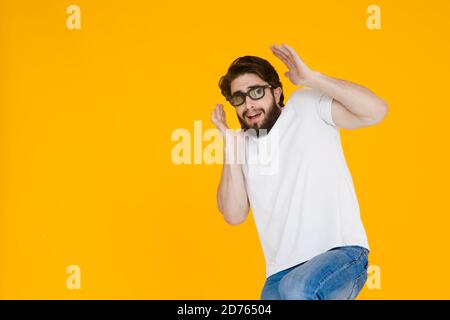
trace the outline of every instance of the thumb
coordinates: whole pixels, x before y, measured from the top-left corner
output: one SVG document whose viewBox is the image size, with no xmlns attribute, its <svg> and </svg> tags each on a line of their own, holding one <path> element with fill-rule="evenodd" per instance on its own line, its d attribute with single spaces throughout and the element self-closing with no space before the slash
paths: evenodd
<svg viewBox="0 0 450 320">
<path fill-rule="evenodd" d="M 290 77 L 290 73 L 289 72 L 285 72 L 284 75 L 289 78 Z"/>
</svg>

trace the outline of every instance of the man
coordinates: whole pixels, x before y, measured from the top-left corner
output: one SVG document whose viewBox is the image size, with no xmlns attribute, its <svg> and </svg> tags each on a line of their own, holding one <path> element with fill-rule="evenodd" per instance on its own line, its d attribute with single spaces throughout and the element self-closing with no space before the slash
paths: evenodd
<svg viewBox="0 0 450 320">
<path fill-rule="evenodd" d="M 268 61 L 254 56 L 246 56 L 236 59 L 219 82 L 220 91 L 235 109 L 242 129 L 237 132 L 228 129 L 223 105 L 217 104 L 211 115 L 211 119 L 225 139 L 225 161 L 217 194 L 218 207 L 226 222 L 232 225 L 238 225 L 245 221 L 251 206 L 266 261 L 266 279 L 260 299 L 355 299 L 367 280 L 368 253 L 370 249 L 360 216 L 359 207 L 351 175 L 344 157 L 338 128 L 353 129 L 365 127 L 380 123 L 387 113 L 388 107 L 384 101 L 369 90 L 357 84 L 333 78 L 311 69 L 304 63 L 293 48 L 285 44 L 270 46 L 271 51 L 289 68 L 285 75 L 295 86 L 304 86 L 292 94 L 285 106 L 282 85 L 276 71 Z M 262 171 L 268 164 L 249 163 L 248 159 L 260 151 L 262 143 L 275 136 L 279 137 L 276 146 L 268 159 L 278 163 L 270 173 Z M 244 140 L 252 148 L 244 149 L 232 142 L 236 139 Z M 234 153 L 245 159 L 244 163 L 233 162 Z M 250 130 L 257 133 L 245 136 Z"/>
</svg>

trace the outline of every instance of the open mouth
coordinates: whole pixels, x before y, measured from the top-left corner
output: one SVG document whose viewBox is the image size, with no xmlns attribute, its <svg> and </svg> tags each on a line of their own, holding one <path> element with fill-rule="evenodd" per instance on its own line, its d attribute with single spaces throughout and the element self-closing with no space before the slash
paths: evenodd
<svg viewBox="0 0 450 320">
<path fill-rule="evenodd" d="M 258 112 L 250 115 L 246 115 L 246 118 L 249 119 L 250 122 L 255 122 L 259 120 L 262 115 L 262 112 Z"/>
</svg>

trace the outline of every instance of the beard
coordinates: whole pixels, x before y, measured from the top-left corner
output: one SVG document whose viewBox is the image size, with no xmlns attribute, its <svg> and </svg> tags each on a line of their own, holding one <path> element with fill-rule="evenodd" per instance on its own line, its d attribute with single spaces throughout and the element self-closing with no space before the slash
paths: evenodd
<svg viewBox="0 0 450 320">
<path fill-rule="evenodd" d="M 267 115 L 264 109 L 257 109 L 258 112 L 262 112 L 264 118 L 260 124 L 256 123 L 250 125 L 246 122 L 245 118 L 247 112 L 243 114 L 244 118 L 238 115 L 238 119 L 241 125 L 241 127 L 245 132 L 249 129 L 254 129 L 256 132 L 256 136 L 259 137 L 261 129 L 261 134 L 268 134 L 276 122 L 282 111 L 273 100 L 272 106 L 267 113 Z"/>
</svg>

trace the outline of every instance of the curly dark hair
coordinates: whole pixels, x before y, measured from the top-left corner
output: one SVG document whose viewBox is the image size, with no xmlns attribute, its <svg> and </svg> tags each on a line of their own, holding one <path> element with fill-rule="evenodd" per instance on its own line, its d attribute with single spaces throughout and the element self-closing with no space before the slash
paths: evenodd
<svg viewBox="0 0 450 320">
<path fill-rule="evenodd" d="M 219 83 L 219 87 L 223 96 L 227 99 L 231 96 L 231 82 L 236 78 L 244 74 L 249 73 L 255 74 L 272 86 L 271 90 L 273 94 L 273 88 L 282 88 L 282 84 L 274 67 L 266 60 L 259 57 L 246 55 L 238 58 L 233 61 L 225 75 L 220 78 Z M 282 90 L 282 92 L 280 97 L 279 106 L 284 108 L 284 94 Z"/>
</svg>

